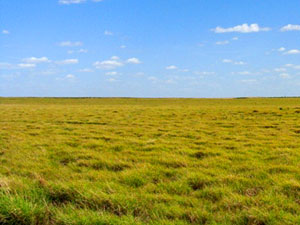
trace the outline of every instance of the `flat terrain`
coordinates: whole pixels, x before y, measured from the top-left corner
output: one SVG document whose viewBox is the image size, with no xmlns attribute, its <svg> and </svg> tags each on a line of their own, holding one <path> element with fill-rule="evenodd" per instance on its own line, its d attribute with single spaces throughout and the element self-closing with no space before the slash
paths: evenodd
<svg viewBox="0 0 300 225">
<path fill-rule="evenodd" d="M 232 99 L 74 99 L 0 98 L 0 224 L 171 224 L 300 224 L 300 98 Z"/>
</svg>

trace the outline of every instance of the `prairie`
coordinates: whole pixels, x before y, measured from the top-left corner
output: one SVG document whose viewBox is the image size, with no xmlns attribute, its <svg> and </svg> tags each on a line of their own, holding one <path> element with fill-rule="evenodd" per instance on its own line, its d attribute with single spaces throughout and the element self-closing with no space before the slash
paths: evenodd
<svg viewBox="0 0 300 225">
<path fill-rule="evenodd" d="M 251 224 L 255 225 L 272 224 L 300 224 L 300 98 L 196 99 L 68 98 L 0 98 L 0 224 L 171 224 Z"/>
</svg>

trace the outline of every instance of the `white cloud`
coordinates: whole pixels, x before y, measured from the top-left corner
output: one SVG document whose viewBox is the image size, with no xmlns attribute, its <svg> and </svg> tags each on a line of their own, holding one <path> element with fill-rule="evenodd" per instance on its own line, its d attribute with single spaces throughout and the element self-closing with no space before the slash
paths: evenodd
<svg viewBox="0 0 300 225">
<path fill-rule="evenodd" d="M 113 56 L 112 55 L 111 60 L 118 60 L 121 59 L 117 56 Z"/>
<path fill-rule="evenodd" d="M 147 78 L 149 80 L 153 82 L 159 81 L 158 80 L 158 78 L 154 77 L 155 76 L 151 76 Z"/>
<path fill-rule="evenodd" d="M 14 66 L 12 64 L 4 62 L 0 62 L 0 69 L 13 69 Z"/>
<path fill-rule="evenodd" d="M 121 67 L 125 65 L 125 63 L 132 64 L 139 64 L 142 62 L 137 58 L 131 58 L 125 61 L 121 61 L 119 57 L 117 56 L 113 56 L 108 60 L 102 61 L 98 61 L 93 64 L 97 69 L 112 70 L 117 69 L 115 68 Z"/>
<path fill-rule="evenodd" d="M 176 84 L 177 82 L 173 79 L 169 79 L 165 81 L 165 83 L 170 84 Z"/>
<path fill-rule="evenodd" d="M 134 75 L 140 77 L 141 77 L 145 75 L 145 73 L 143 72 L 138 72 Z"/>
<path fill-rule="evenodd" d="M 197 71 L 195 72 L 194 73 L 194 74 L 199 75 L 214 75 L 217 73 L 213 72 L 201 71 L 202 72 Z"/>
<path fill-rule="evenodd" d="M 253 79 L 249 79 L 245 80 L 241 80 L 242 83 L 249 83 L 249 84 L 257 82 L 257 80 Z"/>
<path fill-rule="evenodd" d="M 88 0 L 59 0 L 59 4 L 69 5 L 72 4 L 78 4 L 86 2 Z M 104 0 L 90 0 L 93 2 L 101 2 Z"/>
<path fill-rule="evenodd" d="M 287 67 L 298 70 L 300 69 L 300 65 L 288 64 L 286 64 L 285 67 Z"/>
<path fill-rule="evenodd" d="M 279 76 L 284 79 L 286 79 L 290 78 L 290 75 L 287 73 L 281 73 Z"/>
<path fill-rule="evenodd" d="M 68 54 L 79 53 L 88 53 L 88 50 L 86 49 L 79 49 L 78 51 L 70 50 L 67 51 Z"/>
<path fill-rule="evenodd" d="M 235 65 L 245 65 L 246 63 L 242 61 L 234 61 L 230 59 L 223 59 L 222 62 L 225 63 L 229 63 Z"/>
<path fill-rule="evenodd" d="M 123 63 L 116 60 L 107 60 L 103 61 L 100 62 L 100 61 L 95 62 L 94 65 L 97 69 L 101 69 L 110 70 L 120 67 L 122 67 L 124 64 Z"/>
<path fill-rule="evenodd" d="M 88 68 L 83 68 L 85 69 L 80 69 L 79 72 L 87 73 L 94 72 L 93 70 Z"/>
<path fill-rule="evenodd" d="M 280 52 L 282 52 L 286 50 L 286 48 L 282 47 L 277 50 Z"/>
<path fill-rule="evenodd" d="M 267 73 L 271 73 L 272 71 L 268 69 L 262 69 L 261 72 L 258 73 L 265 73 L 263 74 Z"/>
<path fill-rule="evenodd" d="M 295 69 L 300 70 L 300 65 L 294 65 L 293 69 L 294 68 Z"/>
<path fill-rule="evenodd" d="M 277 72 L 284 72 L 288 70 L 285 68 L 275 68 L 274 71 Z"/>
<path fill-rule="evenodd" d="M 83 3 L 87 0 L 59 0 L 59 4 L 63 4 L 67 5 L 72 4 L 78 4 Z"/>
<path fill-rule="evenodd" d="M 111 36 L 113 35 L 113 32 L 106 30 L 105 32 L 104 30 L 104 35 Z"/>
<path fill-rule="evenodd" d="M 82 49 L 78 50 L 78 53 L 87 53 L 89 51 L 86 49 Z"/>
<path fill-rule="evenodd" d="M 110 76 L 114 76 L 118 75 L 118 73 L 114 71 L 110 72 L 108 72 L 104 75 Z"/>
<path fill-rule="evenodd" d="M 137 58 L 129 58 L 127 61 L 127 63 L 132 64 L 141 64 L 141 61 Z"/>
<path fill-rule="evenodd" d="M 51 61 L 46 57 L 37 58 L 35 57 L 29 57 L 31 58 L 26 58 L 22 60 L 23 62 L 30 63 L 35 63 L 33 64 L 38 63 L 46 63 Z"/>
<path fill-rule="evenodd" d="M 72 74 L 68 74 L 67 76 L 66 74 L 66 79 L 74 79 L 76 77 Z"/>
<path fill-rule="evenodd" d="M 79 63 L 79 60 L 77 59 L 68 59 L 64 60 L 55 62 L 60 65 L 64 65 L 75 64 Z"/>
<path fill-rule="evenodd" d="M 266 73 L 270 73 L 271 71 L 263 69 L 263 70 L 255 72 L 247 71 L 248 70 L 237 72 L 231 72 L 232 75 L 240 75 L 245 76 L 254 75 L 252 76 L 257 75 L 255 76 L 261 75 Z"/>
<path fill-rule="evenodd" d="M 110 78 L 106 80 L 109 82 L 116 82 L 118 81 L 114 78 Z"/>
<path fill-rule="evenodd" d="M 177 68 L 177 66 L 173 65 L 169 65 L 171 66 L 167 66 L 166 69 L 169 70 L 176 70 Z"/>
<path fill-rule="evenodd" d="M 58 70 L 54 68 L 51 68 L 41 71 L 38 72 L 39 75 L 47 75 L 45 76 L 49 75 L 53 75 L 59 73 L 59 70 Z"/>
<path fill-rule="evenodd" d="M 247 24 L 241 24 L 243 25 L 238 25 L 233 27 L 225 28 L 223 28 L 219 26 L 212 30 L 216 33 L 226 33 L 230 32 L 247 33 L 258 32 L 263 31 L 267 31 L 271 30 L 270 28 L 266 27 L 259 27 L 259 25 L 257 24 L 251 24 L 250 26 Z"/>
<path fill-rule="evenodd" d="M 236 41 L 240 39 L 238 37 L 234 37 L 233 36 L 232 40 Z"/>
<path fill-rule="evenodd" d="M 237 74 L 242 75 L 251 75 L 251 72 L 247 71 L 240 71 L 242 72 L 238 72 Z"/>
<path fill-rule="evenodd" d="M 185 73 L 191 71 L 188 69 L 181 69 L 180 72 L 184 72 Z"/>
<path fill-rule="evenodd" d="M 290 50 L 284 53 L 286 55 L 296 54 L 300 54 L 300 50 L 296 49 L 291 49 L 293 50 Z"/>
<path fill-rule="evenodd" d="M 125 45 L 121 45 L 120 48 L 122 49 L 124 49 L 128 46 Z"/>
<path fill-rule="evenodd" d="M 62 47 L 73 47 L 82 46 L 83 44 L 83 43 L 78 41 L 78 42 L 65 41 L 58 44 Z"/>
<path fill-rule="evenodd" d="M 3 34 L 7 35 L 11 33 L 7 30 L 2 30 L 2 34 Z"/>
<path fill-rule="evenodd" d="M 300 25 L 295 25 L 289 24 L 285 26 L 280 29 L 281 32 L 292 31 L 300 31 Z"/>
<path fill-rule="evenodd" d="M 22 63 L 18 64 L 18 67 L 21 68 L 32 68 L 36 67 L 36 64 L 28 63 Z"/>
<path fill-rule="evenodd" d="M 233 61 L 229 59 L 223 59 L 223 61 L 221 62 L 226 63 L 232 63 Z"/>
<path fill-rule="evenodd" d="M 226 45 L 230 43 L 228 40 L 224 40 L 226 41 L 220 41 L 216 42 L 216 45 Z"/>
<path fill-rule="evenodd" d="M 233 63 L 236 65 L 245 65 L 246 63 L 242 61 L 238 61 Z"/>
</svg>

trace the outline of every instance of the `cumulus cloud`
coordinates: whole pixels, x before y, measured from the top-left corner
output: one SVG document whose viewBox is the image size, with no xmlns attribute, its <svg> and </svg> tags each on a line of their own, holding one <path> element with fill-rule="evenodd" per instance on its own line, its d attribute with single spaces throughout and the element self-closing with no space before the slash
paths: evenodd
<svg viewBox="0 0 300 225">
<path fill-rule="evenodd" d="M 230 59 L 223 59 L 222 62 L 225 63 L 229 63 L 235 65 L 245 65 L 246 63 L 242 61 L 234 61 Z"/>
<path fill-rule="evenodd" d="M 293 50 L 290 50 L 284 53 L 286 55 L 300 54 L 300 50 L 296 49 L 291 49 Z"/>
<path fill-rule="evenodd" d="M 288 70 L 285 68 L 275 68 L 274 71 L 277 72 L 284 72 Z"/>
<path fill-rule="evenodd" d="M 94 72 L 92 69 L 88 68 L 83 68 L 85 69 L 80 69 L 79 72 L 87 73 Z"/>
<path fill-rule="evenodd" d="M 2 62 L 0 62 L 0 69 L 13 69 L 14 66 L 10 63 Z"/>
<path fill-rule="evenodd" d="M 104 35 L 111 36 L 113 35 L 113 32 L 106 30 L 105 32 L 104 30 Z"/>
<path fill-rule="evenodd" d="M 245 65 L 246 63 L 242 61 L 238 61 L 234 62 L 234 65 Z"/>
<path fill-rule="evenodd" d="M 60 4 L 68 5 L 73 4 L 78 4 L 86 2 L 88 0 L 60 0 L 58 1 L 59 3 Z M 93 2 L 101 2 L 104 0 L 90 0 Z"/>
<path fill-rule="evenodd" d="M 188 69 L 181 69 L 180 72 L 184 72 L 185 73 L 191 71 Z"/>
<path fill-rule="evenodd" d="M 97 69 L 112 70 L 113 70 L 119 67 L 123 67 L 126 64 L 139 64 L 142 62 L 137 58 L 130 58 L 125 61 L 119 60 L 121 59 L 117 56 L 112 56 L 109 60 L 99 61 L 98 61 L 93 64 Z"/>
<path fill-rule="evenodd" d="M 67 74 L 65 78 L 68 79 L 74 79 L 76 77 L 72 74 L 68 74 L 68 76 Z"/>
<path fill-rule="evenodd" d="M 173 65 L 169 65 L 171 66 L 167 66 L 166 69 L 169 70 L 174 70 L 178 69 L 177 66 Z"/>
<path fill-rule="evenodd" d="M 257 80 L 255 79 L 249 79 L 245 80 L 241 80 L 242 83 L 246 83 L 249 84 L 257 82 Z"/>
<path fill-rule="evenodd" d="M 2 30 L 2 34 L 3 34 L 7 35 L 11 33 L 7 30 Z"/>
<path fill-rule="evenodd" d="M 21 61 L 28 63 L 35 63 L 33 64 L 38 63 L 46 63 L 51 61 L 46 57 L 41 57 L 39 58 L 35 57 L 31 57 L 29 58 L 25 58 Z"/>
<path fill-rule="evenodd" d="M 36 67 L 36 64 L 30 63 L 22 63 L 18 64 L 18 67 L 21 68 L 32 68 Z"/>
<path fill-rule="evenodd" d="M 65 41 L 58 44 L 62 47 L 73 47 L 82 46 L 83 44 L 83 43 L 78 41 L 78 42 Z"/>
<path fill-rule="evenodd" d="M 137 58 L 129 58 L 127 61 L 127 63 L 132 64 L 141 64 L 141 61 Z"/>
<path fill-rule="evenodd" d="M 194 74 L 203 76 L 208 75 L 215 75 L 216 73 L 215 72 L 201 71 L 197 71 L 195 72 L 194 73 Z"/>
<path fill-rule="evenodd" d="M 223 59 L 223 61 L 221 62 L 226 63 L 232 63 L 233 61 L 229 59 Z"/>
<path fill-rule="evenodd" d="M 108 72 L 104 75 L 110 76 L 114 76 L 118 75 L 118 73 L 114 71 L 110 72 Z"/>
<path fill-rule="evenodd" d="M 300 70 L 300 65 L 288 64 L 286 64 L 285 67 L 292 68 L 293 69 Z"/>
<path fill-rule="evenodd" d="M 293 69 L 300 70 L 300 65 L 294 65 Z"/>
<path fill-rule="evenodd" d="M 87 53 L 89 51 L 86 49 L 82 49 L 78 50 L 78 53 Z"/>
<path fill-rule="evenodd" d="M 295 25 L 289 24 L 285 26 L 280 29 L 281 32 L 292 31 L 300 31 L 300 25 Z"/>
<path fill-rule="evenodd" d="M 79 53 L 88 53 L 88 50 L 86 49 L 80 49 L 76 51 L 72 50 L 68 50 L 67 52 L 68 54 Z"/>
<path fill-rule="evenodd" d="M 65 60 L 57 61 L 56 63 L 60 65 L 64 65 L 75 64 L 79 63 L 79 60 L 77 59 L 67 59 Z"/>
<path fill-rule="evenodd" d="M 114 78 L 110 78 L 106 80 L 109 82 L 116 82 L 119 81 Z"/>
<path fill-rule="evenodd" d="M 220 41 L 216 42 L 216 45 L 226 45 L 230 43 L 228 40 L 224 40 L 226 41 Z"/>
<path fill-rule="evenodd" d="M 113 56 L 112 55 L 111 60 L 118 60 L 121 59 L 117 56 Z"/>
<path fill-rule="evenodd" d="M 86 0 L 59 0 L 59 4 L 69 5 L 72 4 L 78 4 L 86 2 Z"/>
<path fill-rule="evenodd" d="M 124 66 L 124 64 L 123 63 L 116 60 L 106 60 L 104 61 L 98 61 L 94 63 L 94 66 L 98 69 L 110 70 L 120 67 Z"/>
<path fill-rule="evenodd" d="M 280 52 L 282 52 L 286 50 L 286 48 L 282 47 L 277 50 Z"/>
<path fill-rule="evenodd" d="M 225 28 L 219 26 L 214 29 L 211 30 L 215 32 L 216 33 L 227 33 L 231 32 L 246 33 L 259 32 L 263 31 L 267 31 L 271 30 L 270 28 L 266 27 L 261 27 L 257 24 L 253 24 L 249 25 L 246 23 L 247 24 L 238 25 L 233 27 Z"/>
<path fill-rule="evenodd" d="M 291 77 L 288 73 L 281 73 L 279 76 L 284 79 L 287 79 Z"/>
<path fill-rule="evenodd" d="M 249 71 L 240 71 L 242 72 L 237 72 L 237 74 L 242 75 L 251 75 L 251 72 Z"/>
<path fill-rule="evenodd" d="M 154 77 L 155 76 L 151 76 L 147 78 L 149 80 L 153 82 L 159 81 L 158 80 L 158 78 Z"/>
</svg>

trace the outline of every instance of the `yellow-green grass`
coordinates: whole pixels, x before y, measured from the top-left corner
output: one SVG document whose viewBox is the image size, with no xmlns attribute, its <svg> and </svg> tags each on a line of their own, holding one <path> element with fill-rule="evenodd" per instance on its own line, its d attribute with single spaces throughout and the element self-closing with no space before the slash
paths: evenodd
<svg viewBox="0 0 300 225">
<path fill-rule="evenodd" d="M 92 99 L 14 98 L 0 98 L 0 224 L 258 224 L 300 224 L 300 98 L 206 99 Z"/>
</svg>

